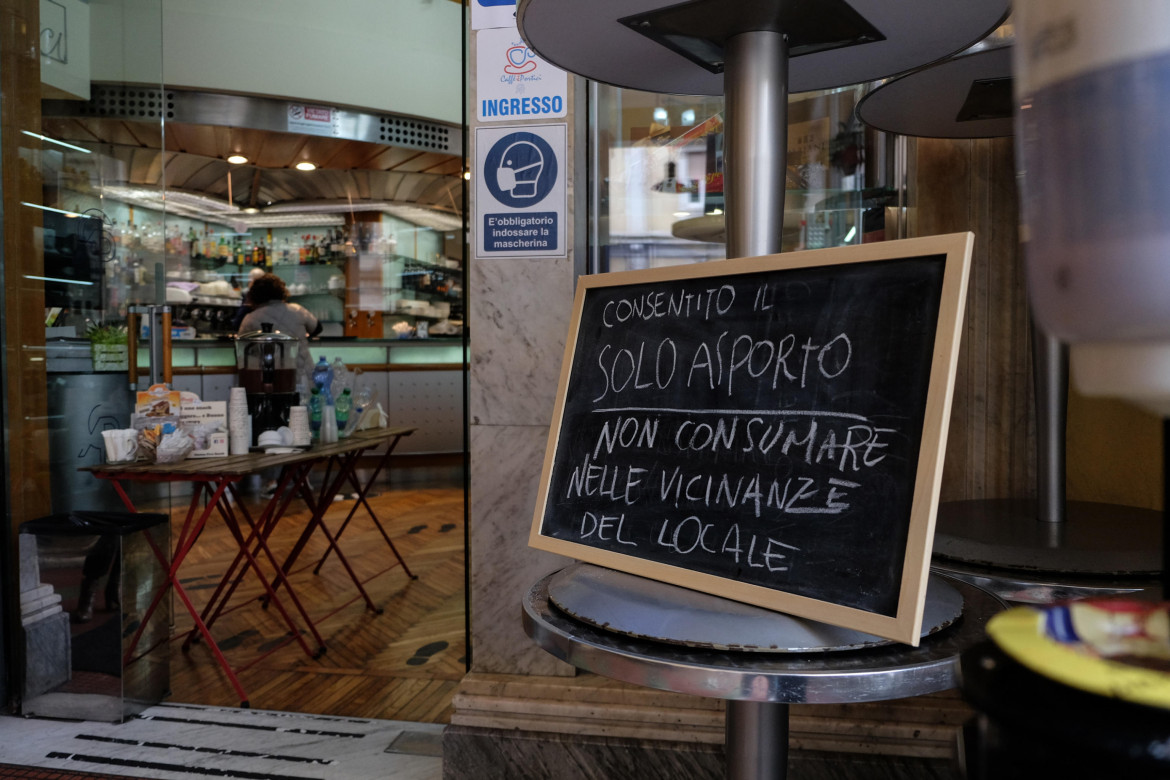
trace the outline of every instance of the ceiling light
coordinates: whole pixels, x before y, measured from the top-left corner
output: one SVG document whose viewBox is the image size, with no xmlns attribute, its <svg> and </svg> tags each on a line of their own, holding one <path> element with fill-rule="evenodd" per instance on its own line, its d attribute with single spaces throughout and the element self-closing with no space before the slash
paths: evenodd
<svg viewBox="0 0 1170 780">
<path fill-rule="evenodd" d="M 259 209 L 255 207 L 248 207 L 243 209 L 243 214 L 254 214 L 259 213 Z"/>
<path fill-rule="evenodd" d="M 233 154 L 227 157 L 227 162 L 232 164 L 237 165 L 243 164 L 248 162 L 248 158 L 241 154 Z"/>
<path fill-rule="evenodd" d="M 295 168 L 302 171 L 311 171 L 316 169 L 316 165 L 309 161 L 303 161 L 296 163 Z"/>
<path fill-rule="evenodd" d="M 342 226 L 347 222 L 342 214 L 311 213 L 261 214 L 243 216 L 240 223 L 249 228 L 295 227 L 317 227 Z"/>
<path fill-rule="evenodd" d="M 22 129 L 22 133 L 26 135 L 48 143 L 54 144 L 72 150 L 89 154 L 93 152 L 88 149 L 51 138 L 38 133 Z"/>
<path fill-rule="evenodd" d="M 68 211 L 29 202 L 21 202 L 21 205 L 51 212 L 62 214 L 66 216 L 75 218 L 80 217 L 84 217 L 87 215 L 79 213 Z"/>
</svg>

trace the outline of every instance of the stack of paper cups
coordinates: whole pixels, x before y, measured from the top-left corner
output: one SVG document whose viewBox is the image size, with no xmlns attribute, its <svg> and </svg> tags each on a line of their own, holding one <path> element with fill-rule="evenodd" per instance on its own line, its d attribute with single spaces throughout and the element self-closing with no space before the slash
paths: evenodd
<svg viewBox="0 0 1170 780">
<path fill-rule="evenodd" d="M 308 407 L 304 406 L 294 406 L 289 408 L 289 428 L 291 429 L 293 436 L 292 446 L 299 447 L 307 447 L 311 445 L 311 431 L 309 421 Z"/>
<path fill-rule="evenodd" d="M 248 410 L 245 387 L 232 387 L 230 392 L 228 412 L 229 434 L 229 450 L 231 455 L 246 454 L 249 450 L 251 443 L 251 419 Z"/>
</svg>

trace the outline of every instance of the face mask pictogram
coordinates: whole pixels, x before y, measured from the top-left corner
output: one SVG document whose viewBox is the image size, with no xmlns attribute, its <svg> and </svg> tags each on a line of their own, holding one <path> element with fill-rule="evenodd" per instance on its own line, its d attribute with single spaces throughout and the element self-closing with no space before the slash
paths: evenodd
<svg viewBox="0 0 1170 780">
<path fill-rule="evenodd" d="M 537 184 L 544 166 L 543 154 L 536 145 L 528 141 L 517 141 L 506 148 L 496 173 L 496 181 L 498 188 L 514 198 L 534 198 L 537 194 Z"/>
</svg>

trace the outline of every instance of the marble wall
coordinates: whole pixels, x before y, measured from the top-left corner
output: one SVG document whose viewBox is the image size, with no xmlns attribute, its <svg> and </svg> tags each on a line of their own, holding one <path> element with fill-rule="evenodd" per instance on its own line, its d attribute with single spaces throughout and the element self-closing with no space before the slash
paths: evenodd
<svg viewBox="0 0 1170 780">
<path fill-rule="evenodd" d="M 526 542 L 534 508 L 568 326 L 575 281 L 571 208 L 566 224 L 566 258 L 508 258 L 470 259 L 467 294 L 470 354 L 469 426 L 470 430 L 470 566 L 471 664 L 473 672 L 572 676 L 576 671 L 537 647 L 522 630 L 520 602 L 524 594 L 541 576 L 567 565 L 566 559 L 528 548 Z M 574 134 L 570 130 L 564 171 L 569 203 L 573 202 L 575 173 L 573 159 Z M 573 117 L 549 120 L 549 124 L 572 123 Z M 572 105 L 573 84 L 570 78 L 568 105 Z M 473 232 L 468 245 L 477 245 Z M 469 137 L 474 145 L 474 123 Z M 468 158 L 476 159 L 473 146 Z M 471 62 L 475 62 L 474 39 Z"/>
</svg>

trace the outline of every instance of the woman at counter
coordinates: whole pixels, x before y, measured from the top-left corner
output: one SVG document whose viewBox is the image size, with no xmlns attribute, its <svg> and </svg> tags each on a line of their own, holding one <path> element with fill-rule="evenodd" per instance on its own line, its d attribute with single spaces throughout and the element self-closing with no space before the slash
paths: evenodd
<svg viewBox="0 0 1170 780">
<path fill-rule="evenodd" d="M 245 333 L 260 330 L 263 323 L 271 323 L 274 330 L 296 338 L 298 342 L 297 357 L 297 377 L 305 376 L 311 365 L 311 357 L 309 353 L 308 339 L 316 336 L 322 331 L 322 325 L 315 316 L 301 305 L 287 301 L 288 293 L 286 286 L 281 278 L 271 273 L 265 273 L 252 281 L 247 294 L 247 301 L 253 308 L 241 321 L 238 332 Z M 271 497 L 277 488 L 276 474 L 278 470 L 265 472 L 266 483 L 262 490 L 263 497 Z"/>
<path fill-rule="evenodd" d="M 288 293 L 285 283 L 278 275 L 266 273 L 252 281 L 247 297 L 253 309 L 241 321 L 238 332 L 243 333 L 260 330 L 262 323 L 272 323 L 274 330 L 297 338 L 299 345 L 297 352 L 297 366 L 298 376 L 303 376 L 311 361 L 307 339 L 317 336 L 322 331 L 322 325 L 314 315 L 301 305 L 287 301 Z"/>
</svg>

